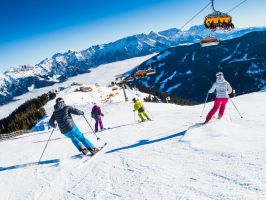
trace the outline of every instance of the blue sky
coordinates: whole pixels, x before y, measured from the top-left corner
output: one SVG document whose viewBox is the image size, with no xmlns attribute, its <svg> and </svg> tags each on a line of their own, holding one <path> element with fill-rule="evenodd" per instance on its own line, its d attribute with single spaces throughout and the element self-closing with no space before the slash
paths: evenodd
<svg viewBox="0 0 266 200">
<path fill-rule="evenodd" d="M 122 37 L 139 33 L 147 33 L 152 30 L 157 31 L 175 27 L 179 28 L 189 19 L 209 2 L 209 0 L 106 0 L 0 0 L 0 71 L 4 72 L 7 69 L 13 66 L 23 64 L 35 64 L 47 57 L 51 57 L 55 52 L 64 52 L 70 49 L 77 50 L 81 50 L 95 44 L 99 44 L 113 41 Z M 236 10 L 231 13 L 235 25 L 239 28 L 254 26 L 266 26 L 266 1 L 262 0 L 249 0 Z M 243 0 L 216 0 L 215 9 L 226 12 Z M 205 15 L 212 10 L 208 8 L 185 28 L 186 29 L 193 25 L 201 24 Z"/>
</svg>

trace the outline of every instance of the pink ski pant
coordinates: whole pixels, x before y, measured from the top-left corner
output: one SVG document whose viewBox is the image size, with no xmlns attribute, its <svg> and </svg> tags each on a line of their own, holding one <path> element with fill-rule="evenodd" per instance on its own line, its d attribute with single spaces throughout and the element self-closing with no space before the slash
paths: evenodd
<svg viewBox="0 0 266 200">
<path fill-rule="evenodd" d="M 206 121 L 209 121 L 211 119 L 218 109 L 219 109 L 219 117 L 222 117 L 224 113 L 226 105 L 228 101 L 228 98 L 216 98 L 214 102 L 213 108 L 211 109 L 206 118 Z"/>
</svg>

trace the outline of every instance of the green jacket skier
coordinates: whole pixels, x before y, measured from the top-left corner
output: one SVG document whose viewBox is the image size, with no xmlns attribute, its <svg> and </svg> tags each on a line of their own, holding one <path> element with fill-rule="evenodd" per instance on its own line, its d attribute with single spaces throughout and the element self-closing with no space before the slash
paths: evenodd
<svg viewBox="0 0 266 200">
<path fill-rule="evenodd" d="M 134 105 L 134 109 L 133 112 L 138 111 L 138 115 L 140 118 L 142 123 L 143 122 L 145 121 L 145 117 L 144 119 L 145 116 L 147 120 L 151 121 L 150 117 L 148 115 L 145 111 L 143 104 L 140 100 L 138 100 L 135 98 L 133 98 Z"/>
</svg>

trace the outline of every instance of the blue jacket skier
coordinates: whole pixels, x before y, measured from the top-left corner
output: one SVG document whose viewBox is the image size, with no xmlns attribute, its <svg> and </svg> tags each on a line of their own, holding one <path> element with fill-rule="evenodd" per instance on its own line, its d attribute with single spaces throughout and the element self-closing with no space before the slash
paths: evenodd
<svg viewBox="0 0 266 200">
<path fill-rule="evenodd" d="M 54 111 L 49 121 L 49 123 L 54 129 L 56 126 L 55 121 L 56 121 L 61 132 L 63 134 L 67 137 L 70 138 L 75 147 L 85 155 L 87 155 L 89 151 L 93 154 L 97 153 L 99 151 L 88 139 L 84 137 L 83 133 L 78 129 L 73 120 L 71 114 L 78 115 L 84 115 L 84 112 L 74 108 L 65 104 L 63 98 L 58 98 L 56 99 L 56 103 L 54 106 Z"/>
</svg>

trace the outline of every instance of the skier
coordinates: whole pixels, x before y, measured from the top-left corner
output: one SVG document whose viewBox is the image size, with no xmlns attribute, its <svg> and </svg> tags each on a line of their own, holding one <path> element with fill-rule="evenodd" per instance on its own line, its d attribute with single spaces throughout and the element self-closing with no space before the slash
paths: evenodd
<svg viewBox="0 0 266 200">
<path fill-rule="evenodd" d="M 144 116 L 145 116 L 147 120 L 151 121 L 151 120 L 147 113 L 145 112 L 143 104 L 140 100 L 138 100 L 135 98 L 132 99 L 134 103 L 134 108 L 133 112 L 135 112 L 137 109 L 138 113 L 139 118 L 140 116 L 141 122 L 144 122 L 145 121 Z"/>
<path fill-rule="evenodd" d="M 230 94 L 232 93 L 232 88 L 228 82 L 224 79 L 224 76 L 222 72 L 218 72 L 216 75 L 216 81 L 208 92 L 209 93 L 213 93 L 216 89 L 216 98 L 214 102 L 213 108 L 210 111 L 206 117 L 205 123 L 209 122 L 218 109 L 219 109 L 219 111 L 218 118 L 221 119 L 224 113 L 226 105 L 228 101 L 229 95 Z"/>
<path fill-rule="evenodd" d="M 91 111 L 91 116 L 95 121 L 95 132 L 98 132 L 98 125 L 100 125 L 100 129 L 102 130 L 104 129 L 103 127 L 103 123 L 101 117 L 101 116 L 105 116 L 104 115 L 101 111 L 101 109 L 95 102 L 94 105 Z"/>
<path fill-rule="evenodd" d="M 82 152 L 85 156 L 86 155 L 90 152 L 94 155 L 95 154 L 100 150 L 94 146 L 88 139 L 84 137 L 83 133 L 80 132 L 80 131 L 75 124 L 72 118 L 71 114 L 80 115 L 84 115 L 84 112 L 81 111 L 65 104 L 63 98 L 60 97 L 56 99 L 56 103 L 54 106 L 54 111 L 49 121 L 49 124 L 54 128 L 56 128 L 55 120 L 56 121 L 62 134 L 71 139 L 72 142 L 78 150 Z"/>
</svg>

